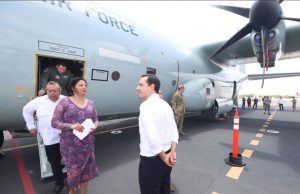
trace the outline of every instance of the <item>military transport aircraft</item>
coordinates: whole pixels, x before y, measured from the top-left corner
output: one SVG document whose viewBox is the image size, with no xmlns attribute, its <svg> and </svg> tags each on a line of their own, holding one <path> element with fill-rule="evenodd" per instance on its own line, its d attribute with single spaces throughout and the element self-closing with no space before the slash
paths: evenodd
<svg viewBox="0 0 300 194">
<path fill-rule="evenodd" d="M 87 4 L 84 8 L 75 1 L 0 1 L 0 30 L 1 34 L 0 49 L 0 69 L 2 74 L 0 78 L 1 93 L 0 116 L 0 130 L 18 130 L 26 128 L 22 115 L 22 107 L 31 99 L 35 98 L 40 87 L 41 75 L 44 69 L 55 64 L 59 61 L 63 61 L 75 76 L 83 76 L 88 82 L 88 98 L 94 100 L 101 120 L 133 116 L 138 115 L 139 107 L 141 100 L 137 97 L 136 88 L 138 81 L 143 74 L 156 74 L 161 80 L 163 93 L 168 102 L 179 84 L 185 84 L 185 94 L 186 112 L 191 113 L 201 113 L 204 118 L 211 119 L 230 111 L 233 106 L 233 101 L 241 87 L 242 82 L 247 79 L 247 75 L 227 68 L 222 68 L 222 64 L 229 64 L 231 60 L 244 59 L 253 59 L 257 53 L 250 52 L 251 44 L 246 37 L 237 42 L 239 52 L 233 51 L 237 47 L 224 48 L 235 41 L 230 41 L 223 46 L 213 55 L 214 51 L 225 42 L 218 42 L 197 47 L 187 52 L 186 48 L 176 44 L 130 21 L 92 4 Z M 268 34 L 268 43 L 261 44 L 261 36 L 254 31 L 251 36 L 256 42 L 251 41 L 253 45 L 271 46 L 273 42 L 283 46 L 283 42 L 277 41 L 277 35 L 281 38 L 286 34 L 285 48 L 286 53 L 294 53 L 299 51 L 300 36 L 294 36 L 300 32 L 300 25 L 289 30 L 283 27 L 277 28 L 275 24 L 270 27 L 266 24 L 263 33 Z M 243 35 L 250 32 L 250 23 Z M 272 54 L 270 48 L 267 53 Z M 284 25 L 280 21 L 280 26 Z M 265 51 L 263 56 L 267 55 Z"/>
</svg>

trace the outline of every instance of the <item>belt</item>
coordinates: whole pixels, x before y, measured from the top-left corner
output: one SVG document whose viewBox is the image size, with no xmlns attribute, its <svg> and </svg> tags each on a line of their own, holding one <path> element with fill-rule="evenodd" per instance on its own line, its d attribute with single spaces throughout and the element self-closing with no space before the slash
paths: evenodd
<svg viewBox="0 0 300 194">
<path fill-rule="evenodd" d="M 144 156 L 140 155 L 140 158 L 143 159 L 152 159 L 160 157 L 159 156 L 159 154 L 158 154 L 154 156 Z M 170 149 L 166 151 L 165 150 L 165 154 L 166 154 L 170 153 L 171 149 Z"/>
</svg>

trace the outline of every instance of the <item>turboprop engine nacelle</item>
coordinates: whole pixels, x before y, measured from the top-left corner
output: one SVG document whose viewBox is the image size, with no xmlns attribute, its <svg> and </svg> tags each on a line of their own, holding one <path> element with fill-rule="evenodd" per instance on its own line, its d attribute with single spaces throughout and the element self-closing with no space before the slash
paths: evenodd
<svg viewBox="0 0 300 194">
<path fill-rule="evenodd" d="M 213 84 L 211 80 L 207 78 L 201 78 L 194 80 L 190 81 L 185 84 L 184 83 L 185 89 L 184 95 L 185 99 L 185 105 L 186 111 L 194 111 L 205 110 L 210 108 L 214 105 L 215 99 L 215 89 Z"/>
</svg>

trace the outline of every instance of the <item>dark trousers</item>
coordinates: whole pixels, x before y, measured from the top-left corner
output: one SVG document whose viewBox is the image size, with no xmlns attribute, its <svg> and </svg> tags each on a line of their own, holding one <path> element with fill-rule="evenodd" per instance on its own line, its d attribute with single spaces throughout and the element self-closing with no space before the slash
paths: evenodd
<svg viewBox="0 0 300 194">
<path fill-rule="evenodd" d="M 283 108 L 283 104 L 279 104 L 280 111 L 281 110 L 285 110 Z"/>
<path fill-rule="evenodd" d="M 170 176 L 172 169 L 173 168 L 168 166 L 158 157 L 147 158 L 142 156 L 140 161 L 139 168 L 139 182 L 141 194 L 170 194 Z"/>
<path fill-rule="evenodd" d="M 257 109 L 257 103 L 254 103 L 253 106 L 253 110 L 254 108 Z"/>
<path fill-rule="evenodd" d="M 46 154 L 49 162 L 51 165 L 52 170 L 54 179 L 55 179 L 55 184 L 60 185 L 64 185 L 64 180 L 62 168 L 61 162 L 61 158 L 60 147 L 59 143 L 51 145 L 45 145 Z"/>
</svg>

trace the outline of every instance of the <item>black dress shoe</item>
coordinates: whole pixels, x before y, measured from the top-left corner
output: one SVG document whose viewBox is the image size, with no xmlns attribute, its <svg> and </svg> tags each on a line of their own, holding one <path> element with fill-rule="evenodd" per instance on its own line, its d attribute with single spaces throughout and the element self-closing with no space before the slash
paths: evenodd
<svg viewBox="0 0 300 194">
<path fill-rule="evenodd" d="M 56 183 L 53 189 L 52 194 L 59 194 L 62 190 L 64 186 L 65 185 L 58 185 Z"/>
</svg>

